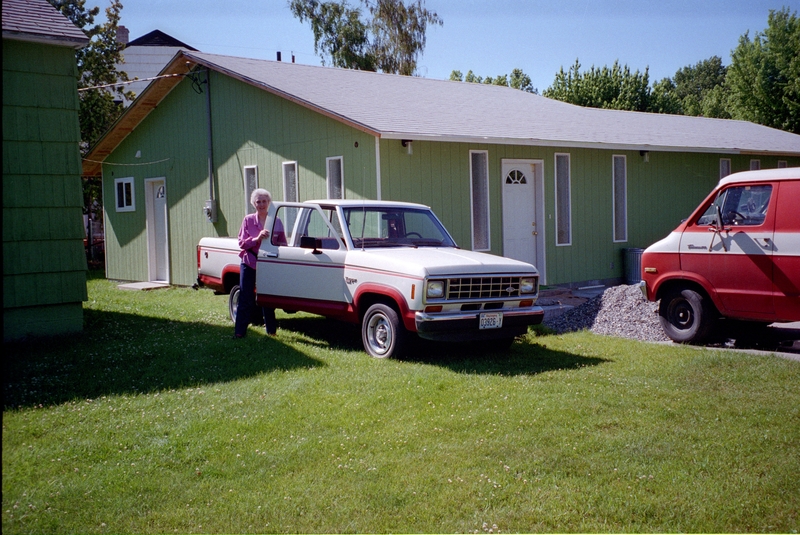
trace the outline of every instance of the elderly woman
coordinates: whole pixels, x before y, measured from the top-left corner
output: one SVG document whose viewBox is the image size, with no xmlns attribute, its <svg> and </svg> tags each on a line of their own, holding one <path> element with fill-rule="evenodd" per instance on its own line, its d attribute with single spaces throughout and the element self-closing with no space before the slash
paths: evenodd
<svg viewBox="0 0 800 535">
<path fill-rule="evenodd" d="M 265 227 L 268 210 L 271 202 L 271 194 L 266 189 L 258 188 L 252 192 L 250 200 L 257 213 L 245 215 L 238 236 L 238 243 L 241 250 L 239 254 L 241 259 L 240 270 L 240 291 L 235 326 L 235 339 L 244 337 L 253 314 L 253 308 L 256 307 L 255 295 L 257 256 L 262 240 L 270 236 L 270 232 Z M 277 323 L 274 308 L 261 307 L 267 334 L 274 335 L 277 330 Z M 279 220 L 275 224 L 275 233 L 282 233 L 282 226 Z"/>
</svg>

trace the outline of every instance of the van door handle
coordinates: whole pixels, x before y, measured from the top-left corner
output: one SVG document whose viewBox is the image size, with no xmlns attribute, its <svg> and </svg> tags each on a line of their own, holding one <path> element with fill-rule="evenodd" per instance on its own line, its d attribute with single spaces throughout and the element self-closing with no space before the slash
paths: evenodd
<svg viewBox="0 0 800 535">
<path fill-rule="evenodd" d="M 756 238 L 756 240 L 757 244 L 759 240 L 763 241 L 763 245 L 759 243 L 763 248 L 770 248 L 772 243 L 770 238 L 766 237 L 762 238 Z"/>
</svg>

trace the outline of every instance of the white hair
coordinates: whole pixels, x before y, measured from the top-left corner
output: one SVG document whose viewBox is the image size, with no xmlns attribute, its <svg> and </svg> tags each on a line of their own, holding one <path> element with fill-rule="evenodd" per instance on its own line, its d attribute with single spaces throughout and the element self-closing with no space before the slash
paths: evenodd
<svg viewBox="0 0 800 535">
<path fill-rule="evenodd" d="M 263 196 L 267 198 L 271 204 L 272 200 L 271 193 L 267 190 L 262 188 L 257 188 L 252 191 L 250 198 L 250 202 L 253 207 L 256 207 L 255 202 L 257 198 Z"/>
</svg>

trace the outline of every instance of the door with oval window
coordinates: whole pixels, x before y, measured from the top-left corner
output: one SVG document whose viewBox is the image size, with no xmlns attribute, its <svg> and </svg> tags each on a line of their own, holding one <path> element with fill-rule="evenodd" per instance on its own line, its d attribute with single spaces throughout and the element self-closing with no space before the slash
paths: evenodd
<svg viewBox="0 0 800 535">
<path fill-rule="evenodd" d="M 503 256 L 534 264 L 540 272 L 540 283 L 545 283 L 544 233 L 543 182 L 543 160 L 502 160 L 503 224 Z"/>
<path fill-rule="evenodd" d="M 169 256 L 168 233 L 168 219 L 165 182 L 165 178 L 145 179 L 148 261 L 149 281 L 169 283 Z"/>
</svg>

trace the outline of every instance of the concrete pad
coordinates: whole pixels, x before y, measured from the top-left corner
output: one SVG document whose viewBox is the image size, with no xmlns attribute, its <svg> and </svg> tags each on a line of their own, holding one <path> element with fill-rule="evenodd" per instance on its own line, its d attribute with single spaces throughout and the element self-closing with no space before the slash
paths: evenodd
<svg viewBox="0 0 800 535">
<path fill-rule="evenodd" d="M 159 282 L 135 282 L 131 283 L 126 283 L 117 285 L 118 289 L 125 290 L 144 291 L 165 288 L 169 287 L 169 283 Z"/>
</svg>

